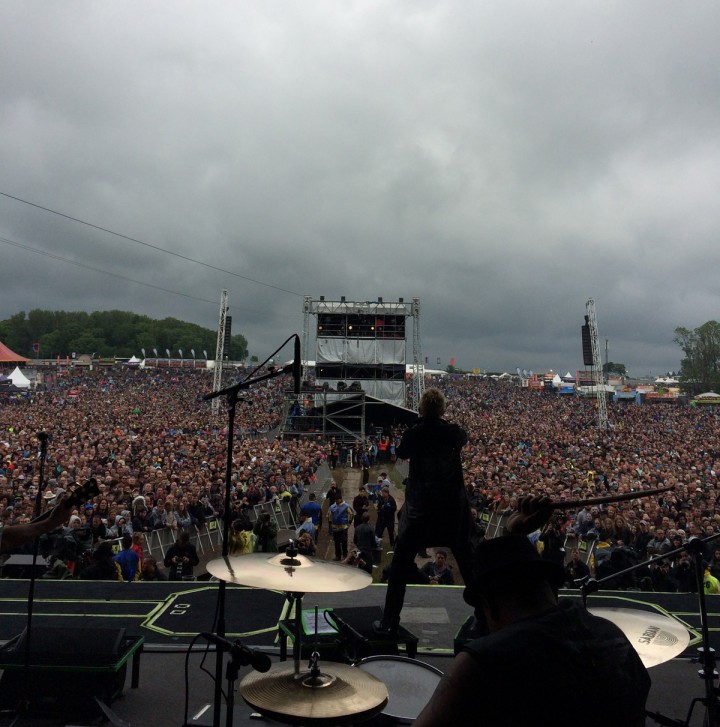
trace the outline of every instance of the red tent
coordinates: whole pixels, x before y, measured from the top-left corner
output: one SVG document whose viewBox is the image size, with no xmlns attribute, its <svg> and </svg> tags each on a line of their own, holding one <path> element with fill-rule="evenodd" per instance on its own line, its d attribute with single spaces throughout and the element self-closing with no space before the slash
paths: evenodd
<svg viewBox="0 0 720 727">
<path fill-rule="evenodd" d="M 26 362 L 30 359 L 18 355 L 6 346 L 0 341 L 0 362 Z"/>
</svg>

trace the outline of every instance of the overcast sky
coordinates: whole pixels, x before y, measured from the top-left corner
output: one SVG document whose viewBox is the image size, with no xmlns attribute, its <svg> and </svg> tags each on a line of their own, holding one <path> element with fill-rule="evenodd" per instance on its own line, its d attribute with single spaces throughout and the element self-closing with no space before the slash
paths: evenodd
<svg viewBox="0 0 720 727">
<path fill-rule="evenodd" d="M 423 354 L 435 361 L 490 370 L 574 371 L 583 366 L 580 331 L 589 297 L 595 301 L 601 349 L 638 376 L 678 369 L 681 357 L 673 331 L 718 318 L 720 242 L 720 4 L 713 0 L 524 1 L 328 0 L 230 2 L 9 0 L 0 4 L 0 192 L 147 243 L 143 246 L 0 195 L 1 320 L 23 309 L 130 310 L 157 318 L 171 316 L 216 328 L 222 288 L 228 289 L 234 331 L 248 338 L 250 353 L 265 359 L 289 334 L 302 332 L 302 295 L 359 301 L 420 297 Z"/>
</svg>

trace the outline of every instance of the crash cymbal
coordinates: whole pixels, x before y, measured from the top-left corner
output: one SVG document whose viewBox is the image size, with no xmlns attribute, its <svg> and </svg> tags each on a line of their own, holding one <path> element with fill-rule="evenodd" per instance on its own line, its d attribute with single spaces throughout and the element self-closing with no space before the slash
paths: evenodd
<svg viewBox="0 0 720 727">
<path fill-rule="evenodd" d="M 308 673 L 296 675 L 294 665 L 284 663 L 274 666 L 266 673 L 253 671 L 244 677 L 239 686 L 240 695 L 250 706 L 267 717 L 291 724 L 335 724 L 364 721 L 381 712 L 388 700 L 388 692 L 384 684 L 375 677 L 357 668 L 338 663 L 330 663 L 323 667 L 321 676 L 326 678 L 315 679 Z"/>
<path fill-rule="evenodd" d="M 341 592 L 357 590 L 364 588 L 372 583 L 371 575 L 356 567 L 332 563 L 301 555 L 254 553 L 240 556 L 228 556 L 210 561 L 207 565 L 208 573 L 224 581 L 259 588 L 289 592 L 320 593 Z"/>
<path fill-rule="evenodd" d="M 676 620 L 650 611 L 620 608 L 588 608 L 589 612 L 610 621 L 619 627 L 638 653 L 645 667 L 649 668 L 668 661 L 682 653 L 689 644 L 690 634 L 685 626 Z"/>
</svg>

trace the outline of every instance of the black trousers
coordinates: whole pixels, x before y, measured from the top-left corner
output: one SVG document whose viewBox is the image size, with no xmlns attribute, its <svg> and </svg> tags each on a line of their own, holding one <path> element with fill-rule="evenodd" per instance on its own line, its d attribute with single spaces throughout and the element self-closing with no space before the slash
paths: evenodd
<svg viewBox="0 0 720 727">
<path fill-rule="evenodd" d="M 429 545 L 449 547 L 452 551 L 463 579 L 467 583 L 471 580 L 473 558 L 470 538 L 463 537 L 465 533 L 464 529 L 458 528 L 454 537 L 448 538 L 441 535 L 434 537 L 431 529 L 424 523 L 410 523 L 401 528 L 394 545 L 394 553 L 389 572 L 384 612 L 382 621 L 384 626 L 396 628 L 399 623 L 409 576 L 415 567 L 415 555 Z"/>
</svg>

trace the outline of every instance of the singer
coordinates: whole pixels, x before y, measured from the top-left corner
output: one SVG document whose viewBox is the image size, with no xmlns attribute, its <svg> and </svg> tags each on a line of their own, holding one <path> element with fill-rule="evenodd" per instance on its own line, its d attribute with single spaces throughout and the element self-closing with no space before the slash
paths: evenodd
<svg viewBox="0 0 720 727">
<path fill-rule="evenodd" d="M 389 574 L 383 618 L 373 624 L 374 631 L 380 635 L 396 636 L 406 589 L 407 578 L 417 552 L 429 546 L 444 545 L 451 547 L 464 581 L 468 583 L 472 575 L 471 537 L 472 525 L 469 504 L 465 493 L 460 451 L 467 442 L 467 433 L 456 424 L 445 421 L 442 417 L 446 406 L 445 396 L 437 388 L 428 388 L 421 397 L 418 423 L 405 432 L 397 451 L 398 457 L 411 460 L 405 500 Z"/>
</svg>

